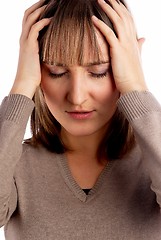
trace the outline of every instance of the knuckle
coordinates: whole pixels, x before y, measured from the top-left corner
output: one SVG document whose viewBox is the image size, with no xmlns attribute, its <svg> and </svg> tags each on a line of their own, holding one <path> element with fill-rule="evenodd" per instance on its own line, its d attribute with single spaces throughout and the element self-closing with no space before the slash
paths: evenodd
<svg viewBox="0 0 161 240">
<path fill-rule="evenodd" d="M 27 22 L 28 20 L 29 22 L 33 20 L 34 18 L 34 13 L 30 13 L 27 18 Z"/>
<path fill-rule="evenodd" d="M 31 31 L 36 31 L 38 27 L 38 22 L 37 22 L 31 26 L 31 30 L 29 31 L 33 32 Z"/>
<path fill-rule="evenodd" d="M 125 19 L 128 21 L 133 22 L 133 18 L 130 12 L 128 11 L 125 16 Z"/>
<path fill-rule="evenodd" d="M 29 8 L 25 10 L 24 13 L 24 17 L 27 17 L 29 13 L 30 8 Z"/>
<path fill-rule="evenodd" d="M 112 29 L 109 29 L 108 32 L 108 37 L 112 39 L 114 35 L 114 33 Z"/>
<path fill-rule="evenodd" d="M 122 23 L 122 19 L 118 16 L 116 16 L 115 19 L 116 25 L 121 25 Z"/>
</svg>

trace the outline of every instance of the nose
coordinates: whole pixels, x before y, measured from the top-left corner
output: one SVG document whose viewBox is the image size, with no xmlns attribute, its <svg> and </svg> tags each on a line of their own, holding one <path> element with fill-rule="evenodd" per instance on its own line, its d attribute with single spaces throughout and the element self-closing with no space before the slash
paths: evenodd
<svg viewBox="0 0 161 240">
<path fill-rule="evenodd" d="M 85 102 L 87 101 L 88 96 L 88 92 L 86 78 L 84 74 L 82 73 L 77 72 L 73 74 L 72 75 L 70 79 L 69 89 L 67 95 L 67 97 L 68 101 L 74 105 L 81 105 Z"/>
</svg>

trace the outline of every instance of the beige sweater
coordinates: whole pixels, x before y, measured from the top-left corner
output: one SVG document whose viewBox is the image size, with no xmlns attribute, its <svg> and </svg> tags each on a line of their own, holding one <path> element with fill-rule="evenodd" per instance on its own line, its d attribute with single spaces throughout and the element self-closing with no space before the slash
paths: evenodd
<svg viewBox="0 0 161 240">
<path fill-rule="evenodd" d="M 133 126 L 138 144 L 136 148 L 124 159 L 112 161 L 108 164 L 99 177 L 95 185 L 87 196 L 73 178 L 69 169 L 65 156 L 52 153 L 48 151 L 43 147 L 35 148 L 25 144 L 21 145 L 24 135 L 26 124 L 34 106 L 33 102 L 25 96 L 19 95 L 12 95 L 4 99 L 0 109 L 0 226 L 5 225 L 5 235 L 7 240 L 161 240 L 161 217 L 160 213 L 161 197 L 161 107 L 151 93 L 147 92 L 133 92 L 121 97 L 118 102 L 118 107 L 122 111 Z"/>
</svg>

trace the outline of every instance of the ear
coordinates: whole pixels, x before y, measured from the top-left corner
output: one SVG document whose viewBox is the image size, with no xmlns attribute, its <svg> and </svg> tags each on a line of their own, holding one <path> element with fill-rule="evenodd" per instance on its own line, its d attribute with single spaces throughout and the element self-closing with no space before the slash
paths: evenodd
<svg viewBox="0 0 161 240">
<path fill-rule="evenodd" d="M 138 44 L 140 52 L 141 54 L 143 43 L 144 45 L 145 39 L 145 38 L 139 38 L 138 40 Z"/>
</svg>

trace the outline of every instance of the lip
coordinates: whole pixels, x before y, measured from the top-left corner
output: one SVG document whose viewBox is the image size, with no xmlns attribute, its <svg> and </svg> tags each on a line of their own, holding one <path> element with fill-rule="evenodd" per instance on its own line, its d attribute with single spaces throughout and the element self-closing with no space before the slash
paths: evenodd
<svg viewBox="0 0 161 240">
<path fill-rule="evenodd" d="M 69 111 L 65 112 L 72 118 L 77 120 L 81 120 L 90 119 L 92 116 L 94 112 L 95 111 L 76 111 L 68 112 Z"/>
</svg>

